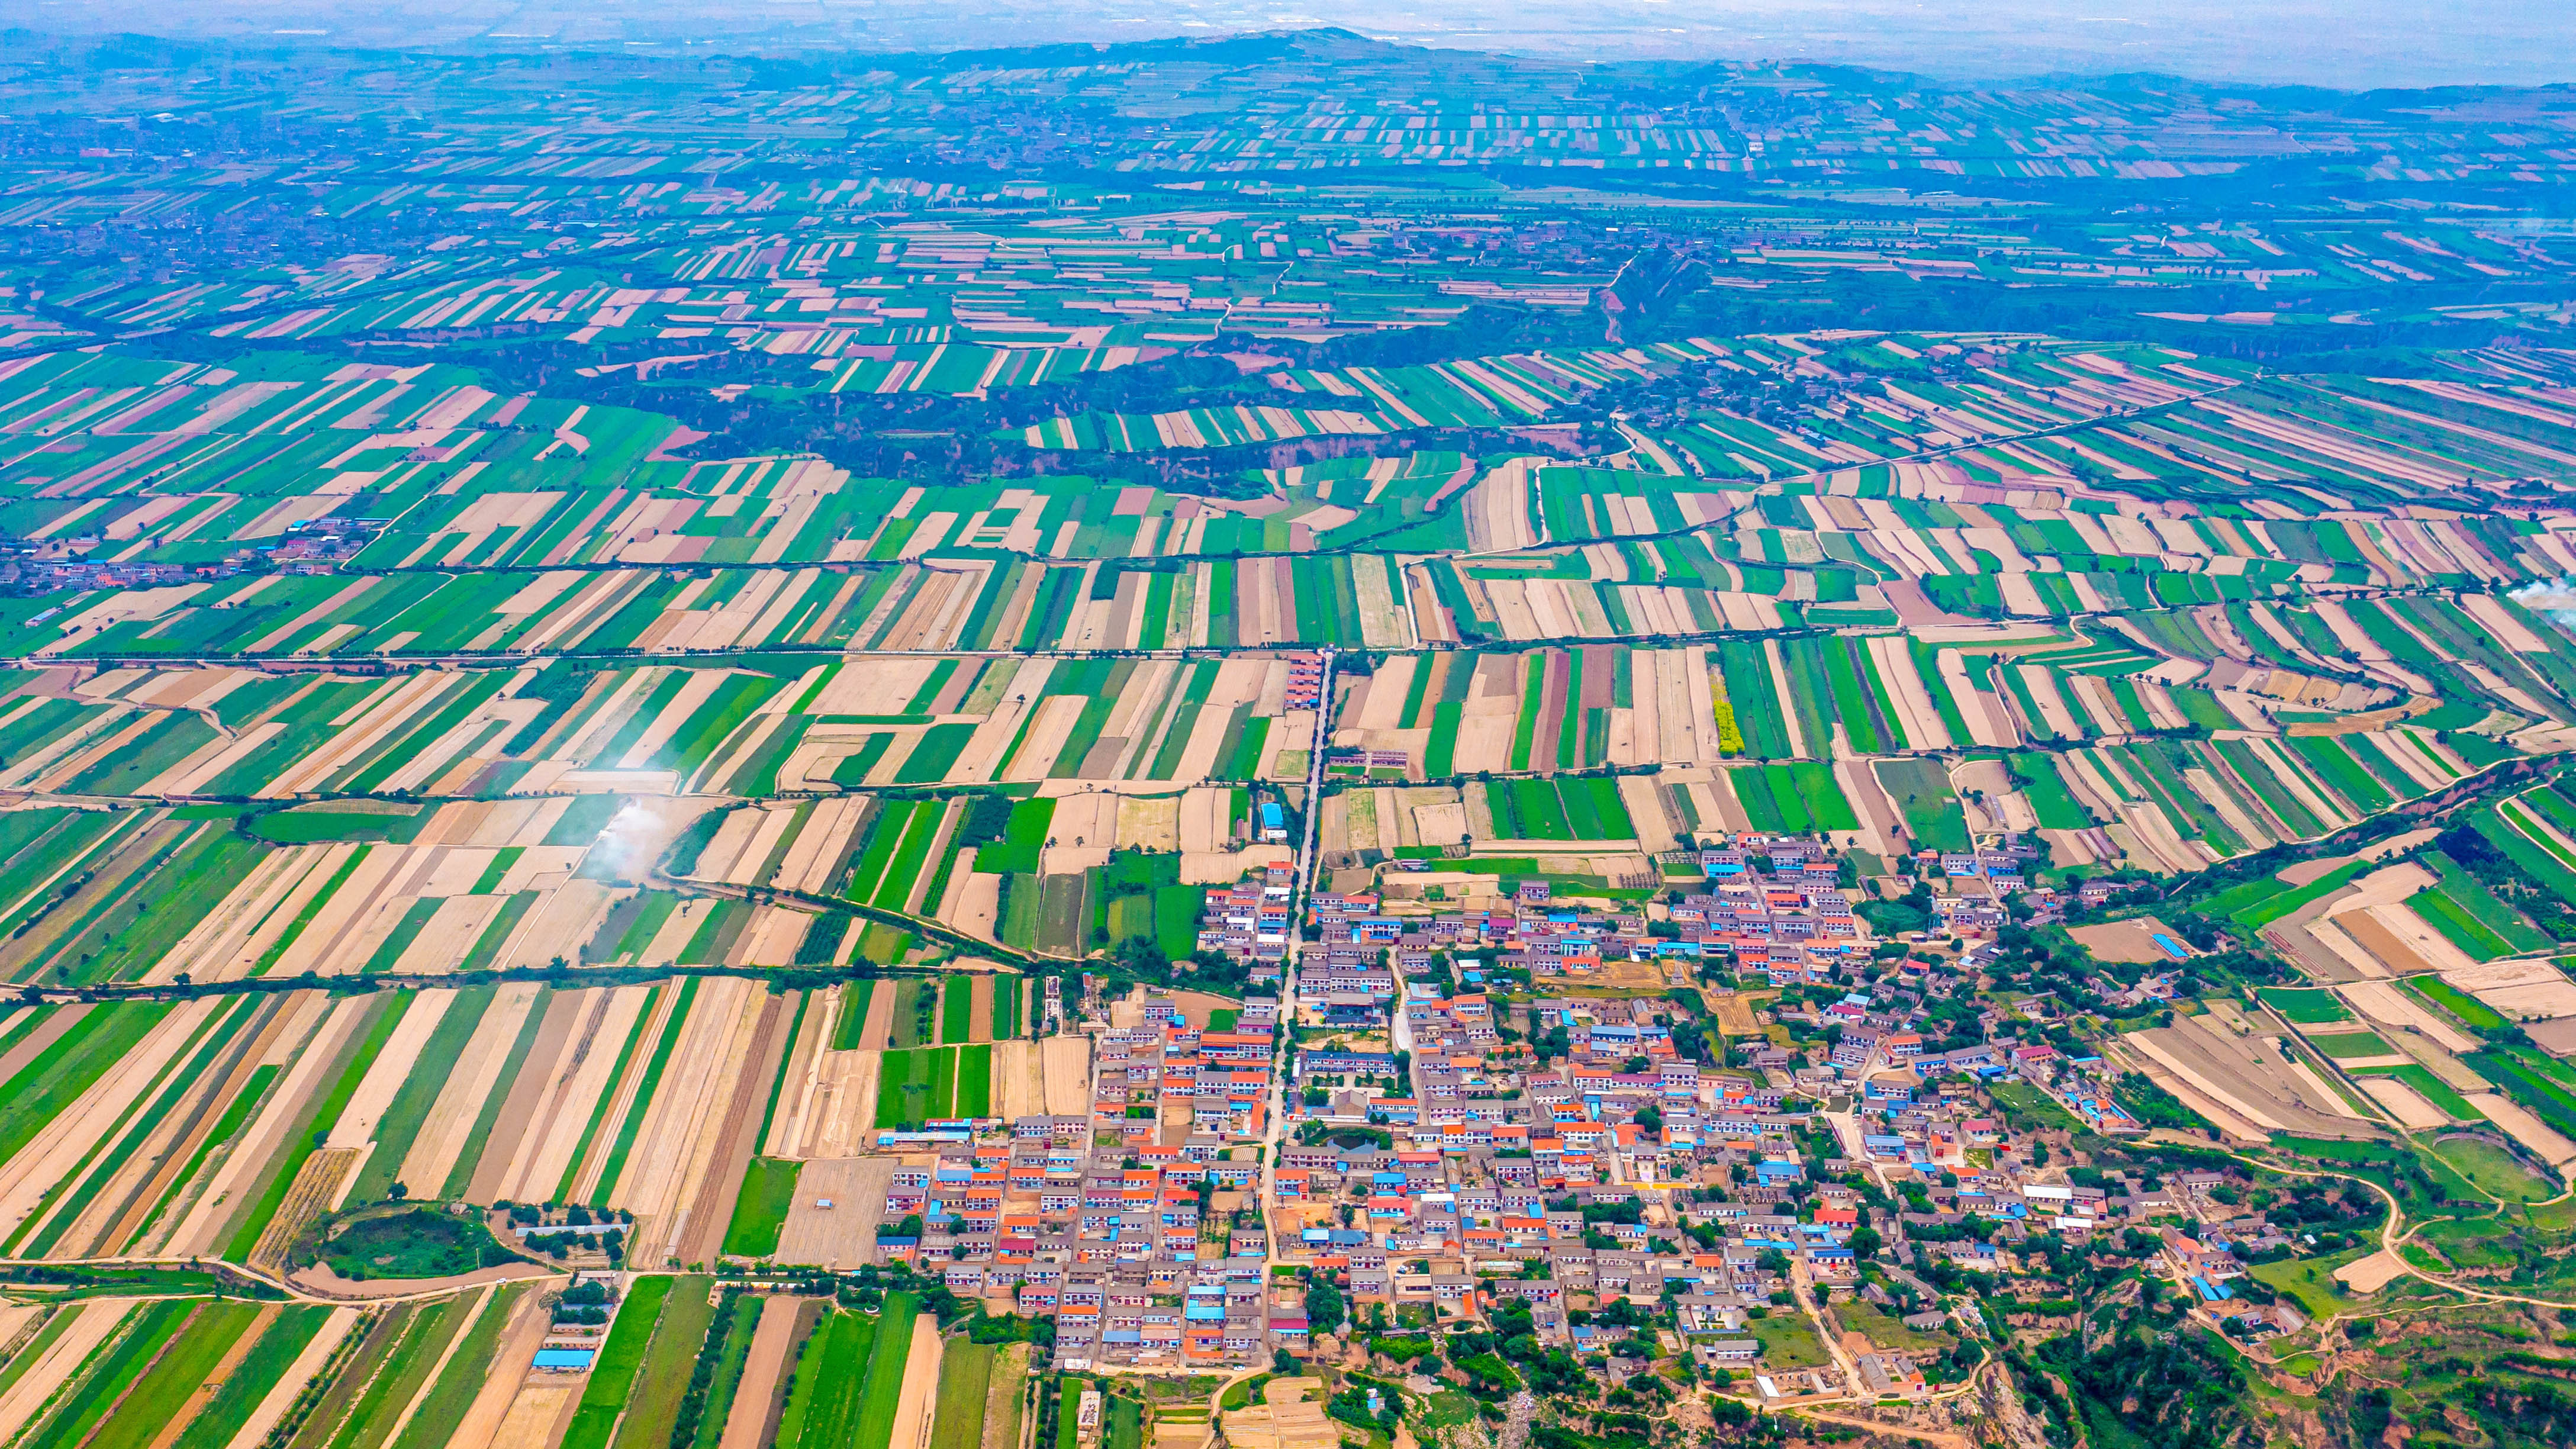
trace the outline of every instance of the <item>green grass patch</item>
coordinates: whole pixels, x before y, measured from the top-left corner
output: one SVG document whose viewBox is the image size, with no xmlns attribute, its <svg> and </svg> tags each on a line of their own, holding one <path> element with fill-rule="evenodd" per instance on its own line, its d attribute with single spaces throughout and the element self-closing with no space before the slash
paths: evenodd
<svg viewBox="0 0 2576 1449">
<path fill-rule="evenodd" d="M 2351 1310 L 2359 1300 L 2333 1276 L 2335 1270 L 2376 1251 L 2375 1244 L 2347 1249 L 2329 1256 L 2255 1265 L 2248 1270 L 2252 1276 L 2281 1293 L 2294 1298 L 2311 1318 L 2322 1319 Z"/>
<path fill-rule="evenodd" d="M 2022 1082 L 1997 1081 L 1988 1085 L 1989 1093 L 2012 1114 L 2043 1128 L 2076 1131 L 2085 1130 L 2085 1125 L 2075 1115 L 2035 1086 Z"/>
<path fill-rule="evenodd" d="M 2453 1136 L 2434 1141 L 2428 1149 L 2476 1186 L 2505 1202 L 2539 1202 L 2558 1195 L 2558 1188 L 2527 1169 L 2510 1151 L 2498 1144 L 2475 1136 Z"/>
<path fill-rule="evenodd" d="M 1804 1314 L 1791 1309 L 1775 1309 L 1766 1317 L 1750 1321 L 1745 1330 L 1762 1345 L 1762 1364 L 1767 1369 L 1776 1370 L 1822 1366 L 1832 1360 L 1813 1322 Z"/>
</svg>

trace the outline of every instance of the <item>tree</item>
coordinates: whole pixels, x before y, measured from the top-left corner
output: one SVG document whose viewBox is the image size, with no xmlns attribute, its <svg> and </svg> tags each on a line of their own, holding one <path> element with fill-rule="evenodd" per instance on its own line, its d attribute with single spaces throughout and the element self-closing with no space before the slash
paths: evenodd
<svg viewBox="0 0 2576 1449">
<path fill-rule="evenodd" d="M 1883 1238 L 1874 1228 L 1865 1226 L 1855 1229 L 1848 1239 L 1848 1245 L 1853 1251 L 1856 1258 L 1863 1261 L 1874 1259 L 1883 1246 Z"/>
<path fill-rule="evenodd" d="M 1329 1282 L 1316 1281 L 1308 1287 L 1304 1301 L 1310 1332 L 1317 1334 L 1334 1332 L 1345 1322 L 1346 1306 L 1342 1293 Z"/>
</svg>

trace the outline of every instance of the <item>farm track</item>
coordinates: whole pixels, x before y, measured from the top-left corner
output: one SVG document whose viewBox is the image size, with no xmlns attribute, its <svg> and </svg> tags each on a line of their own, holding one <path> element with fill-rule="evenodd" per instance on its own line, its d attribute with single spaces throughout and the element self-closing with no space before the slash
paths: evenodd
<svg viewBox="0 0 2576 1449">
<path fill-rule="evenodd" d="M 271 1271 L 225 1261 L 220 1264 L 225 1272 L 260 1283 L 285 1295 L 283 1301 L 337 1307 L 376 1307 L 449 1298 L 462 1291 L 501 1281 L 482 1276 L 488 1269 L 450 1279 L 416 1280 L 424 1286 L 378 1295 L 358 1297 L 320 1293 Z M 202 1257 L 110 1256 L 81 1259 L 0 1258 L 0 1272 L 24 1268 L 135 1268 L 204 1269 L 210 1261 Z M 207 1296 L 201 1291 L 118 1295 L 118 1301 L 202 1300 Z M 559 1276 L 568 1282 L 570 1273 L 530 1261 L 526 1266 L 542 1269 L 541 1273 L 510 1281 L 542 1282 Z M 675 1271 L 657 1276 L 681 1276 Z"/>
</svg>

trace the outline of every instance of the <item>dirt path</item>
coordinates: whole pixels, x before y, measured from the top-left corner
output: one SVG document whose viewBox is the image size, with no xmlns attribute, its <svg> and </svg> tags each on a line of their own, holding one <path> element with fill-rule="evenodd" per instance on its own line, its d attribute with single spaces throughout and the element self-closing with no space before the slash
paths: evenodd
<svg viewBox="0 0 2576 1449">
<path fill-rule="evenodd" d="M 563 1270 L 538 1263 L 522 1261 L 500 1264 L 445 1278 L 433 1279 L 390 1279 L 355 1282 L 340 1277 L 326 1266 L 316 1265 L 286 1275 L 286 1284 L 310 1299 L 356 1302 L 376 1302 L 420 1297 L 514 1281 L 564 1277 Z"/>
<path fill-rule="evenodd" d="M 806 1304 L 801 1300 L 782 1296 L 765 1299 L 739 1385 L 731 1402 L 719 1449 L 760 1449 L 779 1408 L 779 1385 L 790 1363 L 800 1332 L 800 1314 Z"/>
<path fill-rule="evenodd" d="M 1780 1411 L 1793 1417 L 1862 1430 L 1874 1436 L 1890 1437 L 1933 1446 L 1937 1449 L 1977 1449 L 1975 1442 L 1963 1435 L 1948 1431 L 1914 1428 L 1807 1408 L 1792 1408 Z"/>
</svg>

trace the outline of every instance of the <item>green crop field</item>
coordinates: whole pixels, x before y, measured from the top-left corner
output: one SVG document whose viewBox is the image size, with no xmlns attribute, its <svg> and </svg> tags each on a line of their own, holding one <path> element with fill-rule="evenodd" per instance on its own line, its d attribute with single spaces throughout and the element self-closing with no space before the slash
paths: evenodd
<svg viewBox="0 0 2576 1449">
<path fill-rule="evenodd" d="M 784 1449 L 836 1449 L 860 1443 L 862 1401 L 871 1364 L 885 1325 L 879 1315 L 834 1311 L 827 1313 L 806 1341 L 803 1355 L 796 1366 L 795 1381 L 775 1442 Z"/>
<path fill-rule="evenodd" d="M 802 1162 L 755 1156 L 749 1164 L 721 1249 L 727 1255 L 764 1259 L 777 1251 L 781 1230 L 793 1204 Z"/>
<path fill-rule="evenodd" d="M 2481 1121 L 2481 1116 L 2458 1090 L 2423 1065 L 2363 1068 L 2360 1075 L 2387 1077 L 2405 1084 L 2455 1121 Z"/>
<path fill-rule="evenodd" d="M 266 1396 L 321 1329 L 333 1310 L 321 1305 L 298 1305 L 281 1309 L 179 1435 L 172 1449 L 224 1449 L 248 1422 Z"/>
<path fill-rule="evenodd" d="M 1875 768 L 1879 779 L 1895 802 L 1909 832 L 1923 847 L 1947 851 L 1966 850 L 1971 845 L 1962 808 L 1951 787 L 1946 773 L 1936 762 L 1907 759 L 1881 762 Z"/>
<path fill-rule="evenodd" d="M 993 980 L 993 1001 L 991 1034 L 995 1040 L 1009 1040 L 1026 1034 L 1028 1013 L 1023 1004 L 1022 992 L 1023 978 L 1015 974 L 997 973 Z"/>
<path fill-rule="evenodd" d="M 2474 1031 L 2500 1030 L 2509 1024 L 2502 1015 L 2475 998 L 2433 975 L 2427 974 L 2402 979 L 2402 988 L 2452 1016 Z"/>
<path fill-rule="evenodd" d="M 2353 1016 L 2331 992 L 2316 988 L 2265 987 L 2258 989 L 2257 994 L 2264 1003 L 2270 1006 L 2291 1022 L 2304 1025 L 2333 1023 L 2351 1020 Z"/>
<path fill-rule="evenodd" d="M 949 1344 L 942 1358 L 931 1449 L 980 1449 L 990 1378 L 996 1354 L 994 1347 L 963 1341 Z"/>
<path fill-rule="evenodd" d="M 2310 1034 L 2306 1038 L 2309 1044 L 2324 1055 L 2338 1060 L 2400 1055 L 2395 1048 L 2374 1033 L 2362 1031 Z"/>
<path fill-rule="evenodd" d="M 832 1046 L 834 1050 L 856 1050 L 862 1045 L 873 993 L 880 988 L 880 983 L 872 979 L 863 978 L 845 984 L 840 989 L 841 996 L 838 1014 L 835 1019 Z"/>
<path fill-rule="evenodd" d="M 1143 1406 L 1135 1399 L 1121 1395 L 1109 1399 L 1103 1437 L 1104 1449 L 1143 1449 L 1144 1441 Z"/>
<path fill-rule="evenodd" d="M 957 1049 L 955 1073 L 954 1116 L 984 1119 L 993 1115 L 991 1093 L 993 1047 L 989 1044 L 963 1046 Z"/>
<path fill-rule="evenodd" d="M 723 1433 L 738 1394 L 766 1299 L 758 1293 L 740 1292 L 727 1296 L 714 1332 L 722 1344 L 707 1375 L 706 1390 L 693 1433 L 684 1414 L 673 1441 L 674 1449 L 720 1449 Z"/>
<path fill-rule="evenodd" d="M 715 1280 L 701 1273 L 675 1276 L 613 1442 L 622 1449 L 669 1449 L 684 1394 L 717 1311 L 709 1295 Z"/>
<path fill-rule="evenodd" d="M 887 1293 L 863 1381 L 858 1386 L 855 1436 L 849 1442 L 861 1449 L 886 1449 L 903 1392 L 908 1356 L 920 1306 L 917 1296 L 903 1292 Z"/>
<path fill-rule="evenodd" d="M 955 1116 L 955 1084 L 958 1047 L 924 1047 L 886 1052 L 881 1059 L 879 1093 L 873 1123 L 880 1128 L 892 1128 Z"/>
<path fill-rule="evenodd" d="M 394 1449 L 439 1449 L 448 1444 L 483 1390 L 505 1330 L 519 1301 L 538 1290 L 533 1284 L 512 1284 L 498 1290 L 470 1326 L 461 1333 L 445 1367 L 425 1395 Z"/>
<path fill-rule="evenodd" d="M 620 1417 L 625 1414 L 669 1295 L 677 1280 L 667 1276 L 634 1279 L 612 1320 L 609 1335 L 596 1356 L 583 1393 L 561 1443 L 561 1449 L 608 1449 Z"/>
<path fill-rule="evenodd" d="M 2576 970 L 2576 620 L 2570 608 L 2576 249 L 2564 234 L 2576 74 L 2487 5 L 2413 25 L 2271 26 L 2252 79 L 2198 76 L 2199 16 L 2068 51 L 2060 12 L 1976 40 L 1936 7 L 1876 7 L 1822 63 L 1776 29 L 1681 66 L 1636 9 L 1573 18 L 1613 40 L 1575 49 L 1295 15 L 1054 37 L 919 7 L 818 7 L 793 37 L 624 10 L 492 37 L 482 15 L 377 14 L 240 41 L 190 8 L 34 5 L 0 68 L 8 274 L 0 291 L 0 533 L 19 562 L 0 598 L 0 1229 L 0 1449 L 863 1449 L 1016 1449 L 1012 1409 L 1094 1385 L 1110 1403 L 1051 1449 L 1141 1449 L 1195 1433 L 1214 1378 L 1055 1374 L 1028 1315 L 975 1312 L 964 1262 L 750 1289 L 848 1153 L 917 1146 L 1019 1110 L 1038 1029 L 1049 981 L 1086 1000 L 1165 990 L 1209 1033 L 1210 1090 L 1289 979 L 1203 930 L 1209 898 L 1294 855 L 1287 927 L 1310 966 L 1348 935 L 1309 896 L 1373 897 L 1361 935 L 1433 939 L 1407 999 L 1483 999 L 1502 1037 L 1473 1095 L 1547 1098 L 1521 1069 L 1582 999 L 1729 1071 L 1711 1008 L 1799 1056 L 1855 1010 L 1947 1047 L 2043 1039 L 2143 1116 L 2189 1128 L 2130 1051 L 2243 1004 L 2343 1094 L 2406 1106 L 2420 1130 L 2335 1140 L 2293 1127 L 2253 1150 L 2396 1193 L 2419 1279 L 2348 1295 L 2317 1274 L 2376 1243 L 2348 1187 L 2245 1168 L 2236 1205 L 2299 1230 L 2259 1284 L 2348 1322 L 2282 1345 L 2175 1321 L 2173 1295 L 2103 1289 L 1928 1270 L 1970 1344 L 1899 1324 L 1911 1302 L 1755 1304 L 1769 1372 L 1833 1364 L 1832 1313 L 1951 1392 L 2001 1354 L 2052 1436 L 2106 1449 L 2400 1438 L 2519 1449 L 2563 1420 L 2576 1205 L 2487 1113 L 2501 1100 L 2576 1138 L 2576 1079 L 2546 975 Z M 1350 1394 L 1375 1384 L 1430 1449 L 1460 1449 L 1522 1387 L 1540 1449 L 1683 1449 L 1705 1429 L 1712 1377 L 1650 1355 L 1623 1389 L 1357 1302 L 1360 1347 L 1440 1349 L 1388 1373 L 1315 1362 L 1342 1434 L 1390 1449 Z M 2000 1117 L 2050 1154 L 1981 1149 L 1954 1176 L 2162 1172 L 2219 1161 L 2169 1131 L 2102 1141 L 2066 1086 L 1933 1072 L 1951 1113 Z M 1695 928 L 1688 897 L 1788 887 L 1751 839 L 1820 838 L 1861 927 Z M 2452 1055 L 2373 1013 L 2367 921 L 2292 926 L 2418 864 L 2432 884 L 2377 912 L 2429 954 L 2387 978 L 2457 1032 Z M 521 1251 L 469 1211 L 636 1214 L 594 1253 L 543 1240 L 552 1278 L 460 1282 Z M 2108 961 L 2063 934 L 2148 911 L 2210 948 L 2185 963 Z M 1566 967 L 1499 924 L 1538 889 L 1621 960 Z M 515 1354 L 558 1307 L 598 1363 L 523 1386 Z M 1048 1148 L 1156 1163 L 1160 1106 Z M 1428 1120 L 1314 1126 L 1296 1084 L 1283 1134 L 1409 1146 Z M 2016 843 L 2029 886 L 1937 879 L 1944 853 Z M 1279 1050 L 1383 1046 L 1384 1031 L 1301 1012 Z M 1871 1204 L 1891 1295 L 1914 1263 L 1897 1196 Z M 597 1325 L 564 1273 L 606 1261 L 631 1302 Z M 1819 1183 L 1853 1168 L 1812 1132 L 1763 1145 Z M 387 1289 L 337 1306 L 275 1285 L 300 1266 Z M 915 1247 L 989 1216 L 943 1188 Z M 915 1331 L 950 1335 L 938 1382 L 904 1381 Z M 885 1292 L 952 1274 L 941 1327 Z M 1752 850 L 1737 878 L 1697 864 L 1721 840 Z M 939 1408 L 895 1441 L 900 1389 Z"/>
<path fill-rule="evenodd" d="M 149 1449 L 174 1420 L 181 1418 L 214 1370 L 258 1319 L 261 1311 L 256 1304 L 219 1302 L 199 1305 L 158 1356 L 133 1379 L 131 1388 L 85 1443 L 103 1449 Z"/>
</svg>

